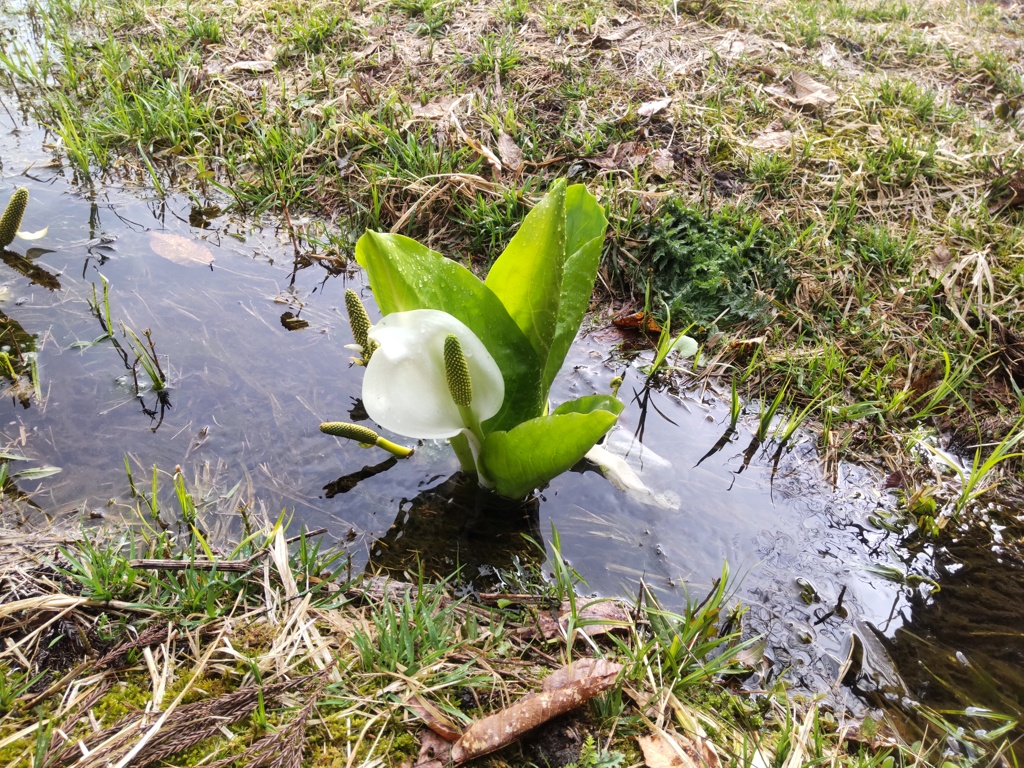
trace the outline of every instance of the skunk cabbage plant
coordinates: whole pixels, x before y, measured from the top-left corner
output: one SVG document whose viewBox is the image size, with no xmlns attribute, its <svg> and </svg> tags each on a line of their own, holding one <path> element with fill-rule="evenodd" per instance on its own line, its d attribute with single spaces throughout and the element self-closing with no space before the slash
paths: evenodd
<svg viewBox="0 0 1024 768">
<path fill-rule="evenodd" d="M 530 212 L 483 282 L 469 270 L 405 236 L 367 231 L 356 244 L 356 260 L 365 270 L 384 319 L 372 327 L 354 292 L 346 298 L 356 344 L 366 368 L 362 396 L 368 415 L 385 429 L 410 438 L 448 439 L 466 472 L 476 473 L 480 483 L 509 498 L 520 498 L 580 461 L 614 424 L 623 404 L 611 395 L 592 394 L 549 409 L 548 393 L 581 324 L 593 290 L 607 224 L 603 209 L 581 184 L 568 187 L 560 180 Z M 387 448 L 387 442 L 365 427 L 327 422 L 323 431 Z"/>
</svg>

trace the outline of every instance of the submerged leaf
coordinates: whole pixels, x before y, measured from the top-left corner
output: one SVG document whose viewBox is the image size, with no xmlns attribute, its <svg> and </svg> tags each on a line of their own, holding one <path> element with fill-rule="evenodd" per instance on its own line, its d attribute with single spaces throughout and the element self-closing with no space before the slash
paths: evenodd
<svg viewBox="0 0 1024 768">
<path fill-rule="evenodd" d="M 213 254 L 207 246 L 185 237 L 169 233 L 151 231 L 149 235 L 151 248 L 156 253 L 166 259 L 182 266 L 210 266 L 214 260 Z"/>
</svg>

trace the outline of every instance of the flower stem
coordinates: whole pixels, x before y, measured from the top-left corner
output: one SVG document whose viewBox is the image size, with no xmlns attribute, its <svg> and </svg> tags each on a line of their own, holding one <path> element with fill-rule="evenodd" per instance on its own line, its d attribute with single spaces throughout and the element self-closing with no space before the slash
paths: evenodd
<svg viewBox="0 0 1024 768">
<path fill-rule="evenodd" d="M 461 470 L 465 473 L 471 475 L 476 475 L 478 471 L 476 464 L 476 460 L 468 437 L 465 432 L 461 432 L 448 440 L 460 463 Z"/>
</svg>

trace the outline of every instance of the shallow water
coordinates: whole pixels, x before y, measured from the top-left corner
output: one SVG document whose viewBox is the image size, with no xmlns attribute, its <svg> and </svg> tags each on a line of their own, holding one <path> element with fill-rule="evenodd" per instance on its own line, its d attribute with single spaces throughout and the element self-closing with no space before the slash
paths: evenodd
<svg viewBox="0 0 1024 768">
<path fill-rule="evenodd" d="M 585 464 L 551 482 L 532 504 L 500 508 L 461 481 L 453 456 L 442 445 L 421 445 L 410 460 L 398 461 L 319 433 L 321 420 L 357 420 L 361 370 L 348 364 L 349 332 L 342 308 L 344 288 L 354 287 L 372 304 L 359 272 L 326 268 L 296 253 L 286 232 L 210 214 L 181 196 L 159 199 L 150 190 L 106 184 L 91 192 L 73 184 L 44 148 L 48 138 L 36 128 L 6 124 L 0 142 L 3 170 L 0 200 L 21 184 L 32 192 L 23 230 L 49 226 L 47 237 L 32 243 L 15 242 L 0 268 L 1 343 L 37 354 L 40 396 L 29 394 L 25 381 L 7 399 L 0 438 L 28 460 L 11 462 L 11 472 L 53 465 L 62 471 L 45 479 L 15 481 L 37 507 L 26 525 L 45 517 L 73 525 L 118 523 L 131 505 L 125 456 L 139 485 L 147 484 L 150 468 L 180 469 L 203 500 L 206 526 L 221 533 L 239 529 L 237 502 L 256 499 L 271 518 L 283 509 L 351 551 L 354 567 L 400 572 L 420 564 L 440 574 L 461 565 L 467 578 L 496 580 L 541 555 L 521 534 L 544 543 L 549 556 L 552 527 L 559 531 L 563 555 L 596 593 L 634 596 L 642 578 L 671 610 L 705 594 L 728 561 L 738 597 L 747 604 L 746 631 L 767 634 L 774 675 L 784 669 L 791 683 L 861 713 L 864 699 L 893 705 L 921 696 L 939 706 L 954 701 L 921 670 L 957 651 L 973 655 L 980 640 L 969 632 L 943 636 L 945 596 L 924 583 L 899 584 L 877 573 L 878 566 L 897 566 L 952 582 L 958 573 L 926 546 L 914 549 L 868 522 L 883 500 L 879 478 L 853 466 L 842 466 L 835 486 L 824 479 L 809 438 L 782 452 L 752 439 L 750 412 L 732 433 L 724 397 L 709 391 L 646 390 L 636 366 L 651 357 L 620 352 L 624 338 L 599 318 L 580 336 L 553 391 L 554 402 L 607 389 L 613 376 L 624 375 L 621 437 L 642 432 L 644 448 L 633 448 L 658 490 L 678 498 L 678 510 L 642 503 L 613 488 L 593 467 Z M 172 389 L 163 409 L 152 391 L 134 395 L 133 376 L 109 339 L 92 343 L 104 331 L 90 302 L 108 280 L 110 314 L 122 345 L 121 322 L 141 336 L 148 328 Z M 154 233 L 170 234 L 210 249 L 214 266 L 178 264 L 156 253 Z M 1020 641 L 1022 602 L 995 613 L 996 643 Z M 1002 567 L 984 545 L 971 552 L 973 573 L 997 573 Z M 1001 695 L 1021 705 L 1020 677 L 1006 673 Z M 981 687 L 965 701 L 1006 707 Z M 907 692 L 888 658 L 894 652 L 913 687 Z M 968 599 L 998 600 L 999 590 L 967 591 Z M 851 647 L 856 664 L 843 677 Z M 995 654 L 977 652 L 983 667 Z M 912 642 L 926 632 L 932 644 Z"/>
</svg>

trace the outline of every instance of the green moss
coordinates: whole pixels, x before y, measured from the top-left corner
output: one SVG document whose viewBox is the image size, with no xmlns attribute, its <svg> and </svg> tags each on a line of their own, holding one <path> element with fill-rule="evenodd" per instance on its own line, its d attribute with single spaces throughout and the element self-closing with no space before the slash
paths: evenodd
<svg viewBox="0 0 1024 768">
<path fill-rule="evenodd" d="M 649 228 L 642 266 L 650 269 L 653 277 L 653 294 L 670 307 L 674 328 L 681 328 L 690 323 L 706 328 L 721 316 L 719 323 L 726 325 L 750 319 L 765 321 L 770 315 L 772 299 L 787 299 L 794 286 L 782 253 L 786 239 L 764 227 L 756 214 L 736 208 L 724 208 L 707 215 L 695 208 L 675 201 L 668 204 L 659 217 Z"/>
</svg>

